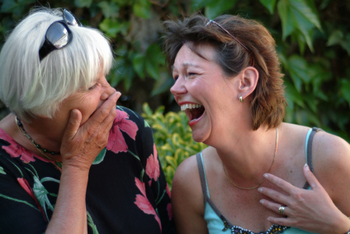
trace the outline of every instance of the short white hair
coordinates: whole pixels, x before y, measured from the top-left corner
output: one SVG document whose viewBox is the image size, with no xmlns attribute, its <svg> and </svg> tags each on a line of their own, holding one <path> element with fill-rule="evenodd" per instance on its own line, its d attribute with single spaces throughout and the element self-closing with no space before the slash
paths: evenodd
<svg viewBox="0 0 350 234">
<path fill-rule="evenodd" d="M 45 35 L 48 28 L 53 22 L 62 20 L 62 10 L 58 9 L 40 8 L 33 11 L 17 25 L 7 39 L 0 53 L 0 98 L 6 105 L 13 112 L 21 119 L 30 121 L 30 116 L 44 116 L 52 118 L 55 113 L 58 109 L 61 102 L 70 95 L 82 89 L 87 89 L 90 84 L 96 79 L 101 72 L 106 75 L 111 68 L 113 61 L 113 56 L 110 44 L 100 31 L 89 27 L 69 26 L 73 36 L 71 42 L 64 48 L 52 51 L 40 62 L 39 55 L 39 51 L 45 40 Z"/>
</svg>

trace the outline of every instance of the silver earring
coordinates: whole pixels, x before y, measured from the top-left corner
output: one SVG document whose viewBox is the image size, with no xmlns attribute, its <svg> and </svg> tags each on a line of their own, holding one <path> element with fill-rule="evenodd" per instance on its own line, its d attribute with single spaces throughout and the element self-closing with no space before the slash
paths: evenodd
<svg viewBox="0 0 350 234">
<path fill-rule="evenodd" d="M 239 100 L 242 104 L 243 102 L 244 101 L 242 96 L 241 97 L 240 95 Z"/>
</svg>

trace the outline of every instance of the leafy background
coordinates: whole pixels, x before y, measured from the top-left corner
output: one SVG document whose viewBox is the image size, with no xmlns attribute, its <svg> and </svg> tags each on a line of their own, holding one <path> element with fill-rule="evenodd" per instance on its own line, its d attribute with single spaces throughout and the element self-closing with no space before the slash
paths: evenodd
<svg viewBox="0 0 350 234">
<path fill-rule="evenodd" d="M 260 21 L 269 29 L 278 44 L 277 49 L 285 79 L 288 106 L 285 121 L 308 126 L 318 126 L 327 131 L 342 137 L 350 143 L 350 67 L 350 32 L 350 1 L 336 0 L 103 0 L 63 0 L 59 1 L 25 0 L 0 0 L 0 46 L 4 41 L 6 36 L 20 19 L 24 17 L 33 6 L 67 7 L 86 25 L 98 28 L 108 36 L 112 44 L 115 55 L 115 65 L 108 77 L 110 83 L 124 94 L 118 103 L 141 113 L 150 123 L 155 130 L 155 138 L 163 165 L 170 181 L 173 171 L 184 158 L 199 151 L 205 146 L 192 141 L 185 116 L 179 110 L 168 90 L 173 83 L 170 73 L 166 67 L 163 51 L 164 45 L 162 38 L 162 21 L 170 19 L 180 19 L 197 11 L 212 19 L 221 14 L 237 14 Z M 0 102 L 0 119 L 8 112 Z"/>
</svg>

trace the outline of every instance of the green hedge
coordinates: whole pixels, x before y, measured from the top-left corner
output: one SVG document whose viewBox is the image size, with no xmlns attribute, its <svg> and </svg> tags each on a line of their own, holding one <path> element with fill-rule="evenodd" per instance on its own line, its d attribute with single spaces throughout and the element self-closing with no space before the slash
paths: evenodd
<svg viewBox="0 0 350 234">
<path fill-rule="evenodd" d="M 174 113 L 176 112 L 169 112 L 164 115 L 164 107 L 162 106 L 158 108 L 153 112 L 146 102 L 143 106 L 143 111 L 142 116 L 150 125 L 154 131 L 154 139 L 157 149 L 159 158 L 165 174 L 166 179 L 170 187 L 171 187 L 174 174 L 177 167 L 184 159 L 201 151 L 208 146 L 203 143 L 197 143 L 192 138 L 192 132 L 188 124 L 188 118 L 184 112 Z"/>
</svg>

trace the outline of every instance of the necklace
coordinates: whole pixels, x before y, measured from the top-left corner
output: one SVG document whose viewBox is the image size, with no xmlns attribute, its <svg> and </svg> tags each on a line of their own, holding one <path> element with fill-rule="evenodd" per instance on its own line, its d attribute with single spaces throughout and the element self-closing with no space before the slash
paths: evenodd
<svg viewBox="0 0 350 234">
<path fill-rule="evenodd" d="M 265 180 L 265 178 L 257 185 L 253 187 L 245 188 L 246 187 L 241 187 L 237 185 L 228 177 L 224 164 L 223 165 L 223 169 L 225 174 L 227 178 L 231 183 L 232 184 L 236 187 L 243 190 L 252 190 L 260 186 Z M 268 171 L 266 172 L 268 173 L 270 172 L 274 163 L 277 152 L 278 146 L 278 128 L 276 128 L 276 137 L 275 150 L 273 160 L 271 165 Z"/>
<path fill-rule="evenodd" d="M 52 159 L 52 158 L 45 154 L 46 153 L 48 153 L 52 155 L 59 155 L 60 153 L 61 152 L 50 151 L 44 148 L 43 148 L 33 140 L 30 136 L 25 130 L 22 123 L 21 122 L 18 118 L 19 117 L 15 116 L 15 121 L 18 128 L 24 136 L 26 136 L 33 144 L 37 149 L 45 158 L 50 160 L 51 161 L 56 161 Z"/>
</svg>

